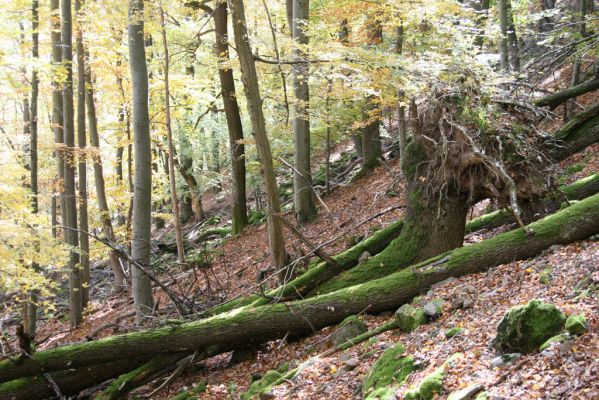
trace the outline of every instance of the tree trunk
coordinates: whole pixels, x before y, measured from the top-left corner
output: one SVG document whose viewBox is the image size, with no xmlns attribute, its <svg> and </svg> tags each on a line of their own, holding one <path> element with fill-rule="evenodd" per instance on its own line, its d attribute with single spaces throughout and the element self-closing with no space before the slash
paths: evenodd
<svg viewBox="0 0 599 400">
<path fill-rule="evenodd" d="M 500 55 L 500 69 L 504 71 L 509 71 L 508 37 L 508 5 L 510 0 L 499 0 L 498 3 L 499 18 L 500 28 L 500 41 L 499 45 Z"/>
<path fill-rule="evenodd" d="M 435 284 L 450 277 L 459 277 L 467 274 L 483 272 L 497 265 L 531 257 L 554 244 L 565 244 L 586 238 L 599 232 L 599 193 L 529 226 L 495 236 L 482 242 L 448 252 L 383 278 L 323 295 L 288 303 L 262 306 L 220 315 L 211 318 L 179 325 L 175 327 L 167 327 L 106 338 L 90 343 L 77 344 L 39 352 L 29 358 L 18 361 L 6 360 L 0 362 L 0 382 L 6 382 L 18 378 L 36 375 L 43 371 L 50 372 L 125 359 L 142 355 L 150 359 L 160 353 L 205 350 L 212 355 L 232 350 L 241 346 L 255 345 L 282 337 L 289 333 L 298 336 L 340 322 L 346 317 L 366 310 L 373 313 L 396 309 Z M 9 384 L 0 386 L 0 395 L 4 390 Z"/>
<path fill-rule="evenodd" d="M 151 167 L 151 144 L 149 124 L 148 96 L 149 86 L 144 41 L 143 0 L 129 0 L 129 23 L 128 28 L 129 58 L 132 81 L 133 127 L 135 154 L 135 178 L 133 203 L 131 251 L 132 258 L 144 265 L 150 265 L 151 213 L 152 172 Z M 132 289 L 136 312 L 136 319 L 139 324 L 153 311 L 153 299 L 150 278 L 135 266 L 131 265 Z"/>
<path fill-rule="evenodd" d="M 52 78 L 52 121 L 55 146 L 56 144 L 55 156 L 57 163 L 57 176 L 54 189 L 58 194 L 59 213 L 62 226 L 66 224 L 65 217 L 64 179 L 64 154 L 62 147 L 64 142 L 63 133 L 63 101 L 60 80 L 59 76 L 54 72 Z M 61 29 L 59 5 L 59 0 L 50 0 L 51 24 L 52 64 L 54 68 L 58 68 L 62 63 L 61 36 Z"/>
<path fill-rule="evenodd" d="M 74 151 L 75 143 L 74 120 L 73 81 L 73 70 L 72 65 L 73 61 L 72 46 L 72 17 L 71 0 L 63 0 L 61 4 L 61 20 L 62 58 L 66 72 L 66 81 L 63 85 L 63 130 L 65 150 L 64 169 L 64 184 L 65 210 L 64 217 L 66 230 L 65 235 L 67 244 L 71 246 L 69 261 L 69 292 L 70 322 L 73 327 L 79 326 L 82 321 L 82 291 L 81 276 L 79 268 L 79 254 L 76 250 L 79 244 L 77 229 L 77 203 L 75 187 L 75 164 Z"/>
<path fill-rule="evenodd" d="M 595 79 L 576 85 L 555 93 L 545 96 L 534 101 L 534 104 L 538 107 L 542 107 L 546 106 L 553 109 L 567 100 L 587 93 L 599 89 L 599 78 L 595 78 Z"/>
<path fill-rule="evenodd" d="M 513 11 L 512 7 L 511 0 L 507 0 L 507 14 L 508 22 L 507 33 L 507 37 L 509 45 L 509 54 L 510 66 L 512 71 L 520 71 L 520 52 L 518 38 L 516 28 L 514 21 Z"/>
<path fill-rule="evenodd" d="M 103 167 L 100 152 L 100 148 L 97 119 L 95 106 L 92 77 L 90 67 L 88 66 L 85 77 L 86 81 L 86 101 L 90 140 L 90 145 L 96 150 L 92 155 L 96 193 L 104 234 L 107 239 L 112 242 L 116 242 L 111 219 L 111 214 L 108 205 L 105 188 L 105 182 L 103 172 Z M 122 290 L 126 285 L 126 278 L 118 254 L 113 250 L 109 250 L 109 259 L 114 279 L 113 286 L 115 291 Z"/>
<path fill-rule="evenodd" d="M 283 271 L 287 256 L 284 241 L 281 222 L 278 216 L 280 212 L 280 202 L 270 145 L 266 130 L 256 69 L 252 51 L 250 47 L 246 23 L 243 0 L 231 0 L 235 41 L 239 58 L 244 86 L 259 159 L 261 164 L 261 173 L 263 178 L 267 201 L 267 221 L 269 242 L 272 264 L 276 271 Z"/>
<path fill-rule="evenodd" d="M 366 172 L 376 166 L 380 163 L 379 158 L 382 154 L 382 147 L 380 133 L 380 125 L 381 111 L 379 103 L 380 99 L 373 96 L 368 96 L 365 100 L 365 105 L 363 113 L 363 125 L 361 129 L 362 151 L 362 173 Z M 368 45 L 374 47 L 383 43 L 382 23 L 377 14 L 369 17 L 367 25 L 367 37 Z"/>
<path fill-rule="evenodd" d="M 38 74 L 35 63 L 39 60 L 39 36 L 38 32 L 39 24 L 39 0 L 32 0 L 32 57 L 34 61 L 34 67 L 32 68 L 31 89 L 31 95 L 29 115 L 28 127 L 30 132 L 30 158 L 29 162 L 30 176 L 30 187 L 32 195 L 31 206 L 33 214 L 37 214 L 39 210 L 38 192 L 38 106 L 39 84 Z M 33 338 L 36 332 L 37 318 L 37 292 L 32 292 L 28 294 L 28 298 L 24 305 L 23 325 L 25 333 Z M 34 270 L 39 270 L 39 266 L 37 262 L 33 261 L 30 267 Z M 38 242 L 34 245 L 38 248 Z"/>
<path fill-rule="evenodd" d="M 225 113 L 229 134 L 229 139 L 232 169 L 232 224 L 233 234 L 239 234 L 248 224 L 247 210 L 245 152 L 243 141 L 243 131 L 239 108 L 236 95 L 233 71 L 229 64 L 229 53 L 227 23 L 227 2 L 217 2 L 214 14 L 216 41 L 216 51 L 219 58 L 219 76 Z"/>
<path fill-rule="evenodd" d="M 179 203 L 176 190 L 176 181 L 174 159 L 174 149 L 171 125 L 170 98 L 169 79 L 169 69 L 170 65 L 169 58 L 169 53 L 164 15 L 164 11 L 161 6 L 160 11 L 160 17 L 161 29 L 164 52 L 164 81 L 165 103 L 165 123 L 167 132 L 168 148 L 168 165 L 173 218 L 177 247 L 177 252 L 179 267 L 185 269 L 186 263 L 185 256 L 185 252 L 183 244 L 183 238 L 181 230 L 181 222 L 179 210 Z"/>
<path fill-rule="evenodd" d="M 80 252 L 80 265 L 82 293 L 82 307 L 85 308 L 90 300 L 90 271 L 89 248 L 89 237 L 85 232 L 89 231 L 88 218 L 88 210 L 86 152 L 86 128 L 85 121 L 86 117 L 85 108 L 85 55 L 83 42 L 82 17 L 80 14 L 81 0 L 75 0 L 75 12 L 78 20 L 76 31 L 77 84 L 77 142 L 80 149 L 78 160 L 79 214 L 79 228 L 82 232 L 79 233 Z"/>
<path fill-rule="evenodd" d="M 599 140 L 599 101 L 576 115 L 553 136 L 557 141 L 556 146 L 548 151 L 554 160 L 558 162 L 563 160 L 575 153 L 580 151 Z"/>
<path fill-rule="evenodd" d="M 294 41 L 293 58 L 296 62 L 292 67 L 293 82 L 295 98 L 293 105 L 293 117 L 291 122 L 294 135 L 294 165 L 293 178 L 295 215 L 300 224 L 313 219 L 317 212 L 314 202 L 314 195 L 312 191 L 312 178 L 310 160 L 310 130 L 309 107 L 309 64 L 297 62 L 306 59 L 308 55 L 304 48 L 308 45 L 309 40 L 305 30 L 309 20 L 309 0 L 292 0 L 292 37 Z"/>
</svg>

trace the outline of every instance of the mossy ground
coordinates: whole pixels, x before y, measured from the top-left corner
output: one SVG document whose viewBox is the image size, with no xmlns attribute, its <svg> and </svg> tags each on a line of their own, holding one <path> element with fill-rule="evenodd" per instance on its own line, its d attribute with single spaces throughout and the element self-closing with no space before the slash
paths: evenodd
<svg viewBox="0 0 599 400">
<path fill-rule="evenodd" d="M 405 381 L 409 374 L 417 369 L 413 359 L 408 356 L 403 356 L 404 348 L 402 344 L 399 343 L 394 346 L 386 350 L 375 363 L 363 382 L 363 399 L 368 400 L 380 400 L 395 399 L 395 390 Z"/>
</svg>

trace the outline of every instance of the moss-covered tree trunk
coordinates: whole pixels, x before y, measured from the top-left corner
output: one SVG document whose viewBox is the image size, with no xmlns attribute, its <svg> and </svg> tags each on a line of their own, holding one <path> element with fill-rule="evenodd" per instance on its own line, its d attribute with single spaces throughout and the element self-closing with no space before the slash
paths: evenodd
<svg viewBox="0 0 599 400">
<path fill-rule="evenodd" d="M 563 244 L 586 238 L 599 232 L 599 195 L 594 195 L 560 212 L 522 228 L 496 236 L 480 243 L 454 250 L 382 278 L 324 295 L 284 304 L 268 305 L 237 310 L 210 318 L 176 326 L 131 333 L 82 344 L 77 344 L 39 352 L 29 358 L 18 361 L 6 360 L 0 362 L 0 382 L 56 371 L 144 356 L 150 359 L 161 353 L 169 353 L 200 350 L 203 354 L 212 355 L 265 342 L 285 336 L 289 332 L 299 336 L 339 322 L 346 317 L 363 311 L 376 312 L 395 309 L 442 280 L 471 273 L 481 272 L 500 264 L 530 257 L 555 244 Z M 0 385 L 0 396 L 4 395 L 12 383 Z"/>
</svg>

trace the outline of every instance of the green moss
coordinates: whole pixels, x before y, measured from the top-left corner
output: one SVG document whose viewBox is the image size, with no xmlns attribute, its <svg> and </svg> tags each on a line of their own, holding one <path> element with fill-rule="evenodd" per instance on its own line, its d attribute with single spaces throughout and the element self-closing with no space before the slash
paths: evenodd
<svg viewBox="0 0 599 400">
<path fill-rule="evenodd" d="M 584 169 L 584 165 L 580 164 L 575 164 L 570 166 L 569 166 L 563 171 L 567 174 L 573 174 L 581 171 Z"/>
<path fill-rule="evenodd" d="M 404 331 L 409 332 L 414 330 L 427 322 L 427 318 L 424 312 L 421 308 L 414 307 L 409 304 L 404 304 L 397 310 L 395 315 L 396 321 L 397 326 Z"/>
<path fill-rule="evenodd" d="M 588 321 L 584 314 L 574 315 L 568 317 L 565 323 L 565 327 L 568 332 L 574 335 L 581 335 L 585 333 L 588 329 Z"/>
<path fill-rule="evenodd" d="M 241 400 L 247 400 L 257 398 L 260 394 L 269 392 L 272 388 L 275 383 L 282 379 L 283 375 L 280 371 L 270 370 L 259 380 L 252 383 L 247 391 L 241 394 L 240 397 Z"/>
<path fill-rule="evenodd" d="M 422 164 L 428 160 L 427 155 L 422 145 L 416 141 L 410 141 L 407 145 L 404 151 L 404 159 L 402 163 L 402 170 L 407 179 L 414 179 L 418 171 L 424 169 Z"/>
<path fill-rule="evenodd" d="M 489 395 L 488 392 L 484 391 L 480 393 L 473 399 L 476 400 L 487 400 L 489 399 Z"/>
<path fill-rule="evenodd" d="M 561 331 L 563 329 L 566 318 L 563 313 L 553 305 L 545 303 L 539 300 L 532 300 L 525 305 L 516 306 L 509 310 L 499 323 L 497 337 L 497 344 L 502 348 L 514 350 L 525 353 L 529 353 L 538 349 L 547 339 Z"/>
<path fill-rule="evenodd" d="M 208 384 L 206 381 L 202 381 L 199 383 L 194 387 L 190 390 L 186 390 L 172 398 L 171 400 L 189 400 L 196 399 L 199 394 L 206 392 Z"/>
<path fill-rule="evenodd" d="M 565 334 L 561 334 L 552 337 L 548 339 L 540 346 L 539 350 L 541 351 L 545 350 L 550 347 L 553 343 L 561 343 L 565 342 L 571 338 L 567 335 Z"/>
<path fill-rule="evenodd" d="M 437 395 L 442 393 L 443 389 L 443 382 L 445 375 L 445 370 L 453 361 L 462 356 L 460 353 L 456 353 L 442 365 L 433 372 L 425 377 L 418 387 L 407 392 L 404 396 L 404 400 L 431 400 Z"/>
<path fill-rule="evenodd" d="M 542 284 L 548 285 L 553 279 L 553 272 L 552 268 L 547 268 L 540 272 L 539 279 Z"/>
<path fill-rule="evenodd" d="M 445 337 L 448 339 L 450 339 L 464 332 L 464 328 L 460 327 L 455 327 L 445 332 Z"/>
<path fill-rule="evenodd" d="M 363 399 L 370 400 L 380 399 L 378 400 L 395 399 L 395 390 L 405 381 L 409 374 L 417 369 L 412 357 L 402 357 L 404 350 L 404 346 L 399 343 L 394 346 L 386 350 L 375 363 L 365 379 L 363 385 Z"/>
<path fill-rule="evenodd" d="M 490 227 L 499 225 L 507 223 L 513 219 L 512 215 L 509 211 L 505 209 L 501 209 L 482 216 L 472 220 L 466 224 L 465 231 L 467 233 L 475 232 L 485 227 Z"/>
</svg>

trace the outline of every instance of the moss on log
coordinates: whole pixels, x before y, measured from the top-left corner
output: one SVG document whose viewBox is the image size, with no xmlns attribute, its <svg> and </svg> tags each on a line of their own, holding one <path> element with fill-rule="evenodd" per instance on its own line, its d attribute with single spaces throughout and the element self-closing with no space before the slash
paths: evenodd
<svg viewBox="0 0 599 400">
<path fill-rule="evenodd" d="M 376 312 L 395 309 L 438 282 L 448 278 L 484 271 L 500 264 L 530 257 L 555 244 L 564 244 L 583 239 L 599 232 L 599 194 L 581 201 L 564 210 L 522 228 L 505 233 L 479 243 L 457 249 L 388 276 L 327 294 L 288 303 L 243 308 L 202 320 L 174 326 L 148 330 L 38 352 L 30 358 L 17 362 L 6 360 L 0 362 L 0 381 L 4 382 L 23 377 L 49 372 L 147 355 L 153 357 L 163 353 L 203 350 L 210 355 L 233 350 L 242 344 L 246 347 L 283 337 L 289 332 L 300 335 L 341 322 L 345 317 L 365 311 Z"/>
<path fill-rule="evenodd" d="M 273 298 L 286 300 L 295 299 L 305 295 L 314 288 L 345 270 L 349 269 L 357 265 L 360 257 L 365 251 L 371 254 L 376 254 L 386 248 L 392 240 L 400 234 L 403 228 L 403 221 L 399 220 L 383 229 L 379 230 L 369 237 L 343 252 L 332 257 L 337 263 L 337 267 L 331 267 L 327 262 L 323 261 L 319 262 L 310 268 L 303 274 L 282 286 L 274 289 L 266 293 L 266 297 L 255 295 L 233 300 L 213 308 L 207 314 L 214 315 L 233 310 L 248 305 L 257 306 L 266 304 Z"/>
<path fill-rule="evenodd" d="M 553 109 L 554 108 L 571 98 L 573 98 L 595 90 L 599 89 L 599 79 L 595 79 L 579 84 L 558 92 L 548 95 L 534 101 L 534 104 L 538 107 L 542 107 L 547 106 Z"/>
<path fill-rule="evenodd" d="M 563 196 L 554 196 L 545 198 L 541 203 L 541 207 L 547 211 L 552 212 L 559 209 L 564 197 L 568 200 L 580 200 L 595 194 L 599 192 L 599 173 L 587 176 L 569 185 L 560 186 L 559 190 Z M 467 222 L 465 232 L 470 233 L 486 228 L 492 228 L 500 226 L 513 221 L 513 214 L 504 208 L 484 215 Z"/>
<path fill-rule="evenodd" d="M 135 369 L 122 375 L 108 386 L 100 395 L 96 397 L 96 400 L 115 400 L 124 398 L 129 392 L 155 379 L 166 372 L 174 370 L 177 366 L 177 362 L 185 357 L 190 353 L 174 353 L 172 354 L 162 354 L 154 358 Z"/>
<path fill-rule="evenodd" d="M 599 103 L 595 103 L 583 111 L 575 115 L 572 119 L 553 135 L 557 142 L 557 146 L 551 150 L 549 154 L 557 161 L 561 161 L 578 152 L 583 150 L 590 145 L 599 141 Z"/>
<path fill-rule="evenodd" d="M 94 386 L 137 367 L 145 361 L 138 359 L 128 359 L 114 362 L 105 363 L 70 369 L 50 374 L 50 378 L 55 382 L 62 395 L 67 396 L 74 396 L 86 388 Z M 27 377 L 0 384 L 0 400 L 40 400 L 55 397 L 56 393 L 47 377 L 39 376 Z"/>
</svg>

